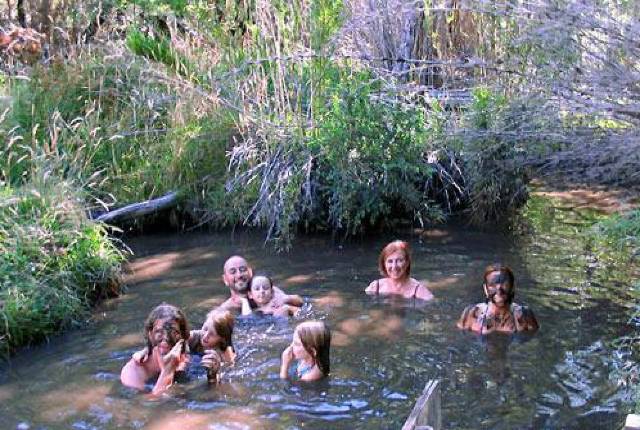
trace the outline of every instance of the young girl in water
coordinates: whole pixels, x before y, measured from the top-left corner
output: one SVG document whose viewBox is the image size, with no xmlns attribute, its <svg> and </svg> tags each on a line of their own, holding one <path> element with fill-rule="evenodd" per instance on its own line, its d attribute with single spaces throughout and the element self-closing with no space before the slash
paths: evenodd
<svg viewBox="0 0 640 430">
<path fill-rule="evenodd" d="M 264 314 L 271 314 L 277 316 L 284 316 L 288 317 L 297 315 L 301 308 L 299 307 L 279 302 L 274 296 L 273 282 L 270 278 L 264 275 L 256 275 L 251 279 L 248 292 L 246 298 L 242 300 L 242 315 L 250 315 L 254 311 L 258 311 Z M 249 300 L 253 300 L 256 305 L 256 309 L 252 309 Z"/>
<path fill-rule="evenodd" d="M 297 360 L 296 375 L 301 381 L 315 381 L 327 376 L 330 371 L 330 352 L 331 334 L 327 325 L 321 321 L 308 321 L 298 325 L 294 332 L 292 343 L 283 351 L 280 372 L 280 378 L 284 379 L 288 378 L 289 368 L 294 359 Z"/>
<path fill-rule="evenodd" d="M 123 385 L 141 390 L 145 389 L 145 381 L 157 377 L 157 380 L 152 390 L 152 394 L 160 394 L 172 385 L 177 372 L 184 370 L 189 360 L 185 350 L 185 343 L 189 336 L 188 323 L 182 311 L 173 305 L 162 303 L 152 310 L 148 316 L 144 326 L 144 335 L 147 345 L 144 350 L 148 358 L 144 360 L 137 360 L 133 358 L 123 367 L 120 377 Z"/>
<path fill-rule="evenodd" d="M 233 314 L 229 311 L 224 311 L 214 310 L 208 313 L 201 330 L 193 330 L 190 332 L 189 347 L 192 352 L 204 354 L 202 361 L 203 366 L 207 367 L 207 376 L 209 382 L 219 382 L 219 377 L 218 371 L 222 362 L 234 365 L 236 354 L 232 342 L 232 337 L 235 320 Z"/>
<path fill-rule="evenodd" d="M 203 354 L 201 364 L 207 368 L 207 375 L 209 382 L 219 382 L 219 377 L 218 371 L 222 363 L 234 364 L 236 355 L 232 342 L 232 337 L 234 325 L 234 316 L 228 311 L 222 311 L 214 310 L 208 313 L 201 329 L 190 331 L 188 341 L 189 351 L 193 353 Z M 144 362 L 149 354 L 146 348 L 135 353 L 133 359 L 139 363 Z"/>
</svg>

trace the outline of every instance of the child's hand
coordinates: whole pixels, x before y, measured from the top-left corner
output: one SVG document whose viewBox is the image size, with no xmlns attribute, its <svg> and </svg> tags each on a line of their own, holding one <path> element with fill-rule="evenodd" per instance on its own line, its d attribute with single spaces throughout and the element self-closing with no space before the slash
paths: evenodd
<svg viewBox="0 0 640 430">
<path fill-rule="evenodd" d="M 207 369 L 207 378 L 208 382 L 212 383 L 216 383 L 220 381 L 220 377 L 219 372 L 221 365 L 221 360 L 220 356 L 217 351 L 213 350 L 206 350 L 204 355 L 201 361 L 201 365 Z"/>
<path fill-rule="evenodd" d="M 244 296 L 240 297 L 241 303 L 241 314 L 244 315 L 250 315 L 252 314 L 252 310 L 249 301 L 248 297 Z"/>
<path fill-rule="evenodd" d="M 290 345 L 285 348 L 285 349 L 282 354 L 282 362 L 285 363 L 290 364 L 293 360 L 294 359 L 293 350 L 291 345 Z"/>
<path fill-rule="evenodd" d="M 148 358 L 149 356 L 149 352 L 147 347 L 145 347 L 145 348 L 132 354 L 132 358 L 135 363 L 139 365 L 143 364 Z"/>
<path fill-rule="evenodd" d="M 184 340 L 180 339 L 173 347 L 168 353 L 161 358 L 163 370 L 171 372 L 176 370 L 181 361 L 182 355 L 182 351 Z"/>
<path fill-rule="evenodd" d="M 221 360 L 220 356 L 218 352 L 214 350 L 206 350 L 204 355 L 201 361 L 201 365 L 206 368 L 216 372 L 220 369 L 221 365 Z"/>
<path fill-rule="evenodd" d="M 281 357 L 282 363 L 281 361 L 280 378 L 286 379 L 288 375 L 288 370 L 290 365 L 294 358 L 292 346 L 288 345 L 282 353 Z"/>
<path fill-rule="evenodd" d="M 236 354 L 232 346 L 227 346 L 226 351 L 225 350 L 223 359 L 228 362 L 231 366 L 235 366 L 235 362 Z"/>
</svg>

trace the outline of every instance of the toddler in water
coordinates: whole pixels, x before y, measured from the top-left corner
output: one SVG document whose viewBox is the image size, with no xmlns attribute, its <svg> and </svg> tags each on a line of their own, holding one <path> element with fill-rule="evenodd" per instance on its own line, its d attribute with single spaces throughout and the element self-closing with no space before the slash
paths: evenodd
<svg viewBox="0 0 640 430">
<path fill-rule="evenodd" d="M 325 323 L 321 321 L 308 321 L 298 325 L 294 332 L 292 343 L 283 351 L 280 372 L 280 378 L 285 379 L 288 377 L 289 369 L 294 359 L 297 360 L 296 375 L 301 381 L 315 381 L 327 376 L 330 371 L 330 350 L 331 334 L 329 329 Z"/>
<path fill-rule="evenodd" d="M 281 302 L 274 297 L 274 290 L 272 281 L 269 277 L 262 275 L 256 275 L 251 280 L 247 294 L 247 298 L 242 298 L 242 315 L 249 315 L 254 311 L 258 311 L 264 314 L 271 314 L 277 316 L 285 316 L 287 317 L 296 315 L 300 311 L 300 307 L 289 305 Z M 250 299 L 258 306 L 252 309 L 248 299 Z"/>
<path fill-rule="evenodd" d="M 209 382 L 219 382 L 219 376 L 218 372 L 222 362 L 234 364 L 236 355 L 232 343 L 232 336 L 234 325 L 234 318 L 230 311 L 217 311 L 215 310 L 208 313 L 201 330 L 190 330 L 188 341 L 189 351 L 203 355 L 201 362 L 202 366 L 207 368 L 207 376 Z M 146 348 L 133 354 L 133 360 L 139 363 L 143 363 L 148 358 L 148 349 Z"/>
</svg>

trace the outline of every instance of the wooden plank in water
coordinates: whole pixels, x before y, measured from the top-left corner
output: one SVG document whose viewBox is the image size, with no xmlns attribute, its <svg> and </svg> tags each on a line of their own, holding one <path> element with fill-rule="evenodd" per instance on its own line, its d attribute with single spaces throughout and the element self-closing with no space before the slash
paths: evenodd
<svg viewBox="0 0 640 430">
<path fill-rule="evenodd" d="M 626 419 L 625 426 L 623 430 L 640 430 L 640 415 L 633 414 L 629 414 Z"/>
<path fill-rule="evenodd" d="M 413 409 L 402 428 L 402 430 L 441 430 L 441 393 L 439 380 L 429 380 L 425 386 L 422 394 L 417 400 Z"/>
</svg>

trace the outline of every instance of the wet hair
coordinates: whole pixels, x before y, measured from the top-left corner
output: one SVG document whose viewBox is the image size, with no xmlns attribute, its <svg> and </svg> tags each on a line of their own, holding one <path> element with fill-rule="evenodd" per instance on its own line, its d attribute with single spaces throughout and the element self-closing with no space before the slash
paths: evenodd
<svg viewBox="0 0 640 430">
<path fill-rule="evenodd" d="M 488 277 L 492 272 L 499 272 L 501 276 L 496 280 L 501 283 L 505 283 L 510 286 L 510 290 L 507 299 L 507 301 L 510 305 L 513 301 L 515 293 L 515 281 L 513 272 L 510 267 L 498 262 L 486 266 L 483 278 L 483 285 L 486 286 L 487 285 Z"/>
<path fill-rule="evenodd" d="M 189 338 L 189 329 L 187 320 L 183 312 L 177 307 L 163 302 L 152 310 L 149 314 L 144 325 L 144 337 L 147 342 L 147 346 L 149 354 L 152 352 L 153 347 L 149 338 L 149 334 L 153 329 L 155 322 L 160 319 L 165 319 L 177 322 L 182 339 L 186 342 Z"/>
<path fill-rule="evenodd" d="M 313 358 L 315 363 L 326 377 L 330 371 L 330 353 L 331 333 L 329 327 L 322 321 L 308 321 L 300 324 L 295 329 L 297 332 L 302 344 L 305 349 Z"/>
<path fill-rule="evenodd" d="M 258 273 L 253 275 L 250 282 L 249 283 L 249 291 L 250 289 L 251 291 L 254 280 L 258 277 L 261 277 L 266 278 L 269 282 L 271 288 L 273 289 L 273 282 L 270 276 L 262 272 L 260 272 Z"/>
<path fill-rule="evenodd" d="M 385 277 L 389 277 L 385 266 L 385 262 L 388 256 L 392 254 L 397 251 L 402 251 L 406 260 L 406 268 L 405 272 L 407 279 L 410 275 L 411 265 L 411 256 L 410 247 L 408 243 L 404 241 L 396 240 L 386 245 L 382 250 L 379 256 L 378 265 L 380 274 Z"/>
<path fill-rule="evenodd" d="M 230 311 L 225 311 L 213 310 L 207 314 L 203 327 L 207 327 L 209 330 L 214 329 L 216 334 L 222 338 L 222 343 L 220 346 L 220 350 L 224 351 L 229 347 L 233 347 L 232 341 L 232 337 L 235 319 L 233 315 Z"/>
</svg>

